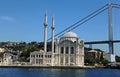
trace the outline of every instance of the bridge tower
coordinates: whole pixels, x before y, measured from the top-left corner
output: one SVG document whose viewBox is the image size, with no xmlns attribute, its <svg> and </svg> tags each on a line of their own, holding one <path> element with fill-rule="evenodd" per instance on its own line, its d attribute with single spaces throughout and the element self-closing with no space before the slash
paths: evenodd
<svg viewBox="0 0 120 77">
<path fill-rule="evenodd" d="M 112 17 L 112 4 L 110 2 L 108 5 L 108 19 L 109 27 L 108 25 L 109 33 L 108 31 L 109 36 L 108 34 L 109 38 L 109 52 L 110 54 L 114 54 L 113 39 L 113 30 Z"/>
<path fill-rule="evenodd" d="M 105 57 L 111 62 L 115 62 L 116 61 L 115 58 L 114 51 L 113 38 L 113 30 L 112 17 L 112 10 L 113 6 L 110 2 L 108 5 L 108 24 L 109 24 L 108 28 L 109 30 L 108 31 L 109 43 L 108 42 L 109 46 L 109 54 Z"/>
</svg>

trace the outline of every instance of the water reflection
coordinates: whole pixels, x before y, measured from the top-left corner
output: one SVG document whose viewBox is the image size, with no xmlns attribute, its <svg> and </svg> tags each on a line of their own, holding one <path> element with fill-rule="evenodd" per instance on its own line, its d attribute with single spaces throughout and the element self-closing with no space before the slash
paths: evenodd
<svg viewBox="0 0 120 77">
<path fill-rule="evenodd" d="M 40 69 L 42 68 L 38 69 L 28 68 L 30 69 L 26 68 L 0 68 L 0 77 L 120 77 L 120 70 L 118 69 Z"/>
<path fill-rule="evenodd" d="M 29 71 L 33 71 L 36 70 L 36 73 L 38 71 L 40 72 L 36 74 L 39 74 L 43 77 L 79 77 L 77 76 L 81 77 L 85 77 L 85 70 L 84 69 L 29 69 Z"/>
<path fill-rule="evenodd" d="M 56 77 L 64 77 L 62 76 L 67 77 L 84 77 L 85 75 L 85 70 L 83 69 L 62 69 L 58 72 L 58 76 Z"/>
</svg>

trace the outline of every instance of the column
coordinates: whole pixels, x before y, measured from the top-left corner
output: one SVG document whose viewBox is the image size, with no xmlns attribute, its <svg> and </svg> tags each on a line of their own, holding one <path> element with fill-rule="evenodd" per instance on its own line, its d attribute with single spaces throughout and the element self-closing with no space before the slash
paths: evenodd
<svg viewBox="0 0 120 77">
<path fill-rule="evenodd" d="M 71 54 L 70 53 L 71 49 L 69 45 L 69 58 L 68 62 L 70 66 L 70 58 Z"/>
<path fill-rule="evenodd" d="M 65 46 L 64 48 L 64 52 L 63 57 L 64 55 L 63 60 L 63 65 L 65 65 Z"/>
<path fill-rule="evenodd" d="M 36 63 L 36 53 L 35 55 L 35 65 Z"/>
<path fill-rule="evenodd" d="M 60 67 L 60 47 L 58 47 L 58 63 Z"/>
<path fill-rule="evenodd" d="M 80 62 L 79 59 L 80 61 L 80 56 L 81 52 L 79 48 L 80 48 L 78 44 L 77 47 L 77 52 L 78 50 L 77 57 L 77 65 L 81 64 L 80 63 Z"/>
</svg>

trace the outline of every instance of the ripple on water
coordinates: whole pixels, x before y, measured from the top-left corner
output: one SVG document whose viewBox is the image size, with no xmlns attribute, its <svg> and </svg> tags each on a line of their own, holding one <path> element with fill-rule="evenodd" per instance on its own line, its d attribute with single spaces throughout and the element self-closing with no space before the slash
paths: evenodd
<svg viewBox="0 0 120 77">
<path fill-rule="evenodd" d="M 38 69 L 28 68 L 30 69 L 26 68 L 0 68 L 0 77 L 120 77 L 120 70 L 116 69 Z"/>
</svg>

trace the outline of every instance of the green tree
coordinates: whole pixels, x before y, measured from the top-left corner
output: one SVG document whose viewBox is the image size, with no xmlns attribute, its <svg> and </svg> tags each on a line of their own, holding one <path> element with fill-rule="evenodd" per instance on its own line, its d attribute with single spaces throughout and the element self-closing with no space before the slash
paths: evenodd
<svg viewBox="0 0 120 77">
<path fill-rule="evenodd" d="M 104 66 L 108 64 L 110 62 L 104 58 L 101 60 L 101 62 Z"/>
<path fill-rule="evenodd" d="M 21 54 L 20 57 L 23 57 L 28 58 L 30 56 L 30 52 L 37 51 L 39 50 L 34 46 L 29 46 L 25 48 Z"/>
<path fill-rule="evenodd" d="M 116 62 L 120 62 L 120 56 L 115 56 L 116 60 Z"/>
</svg>

